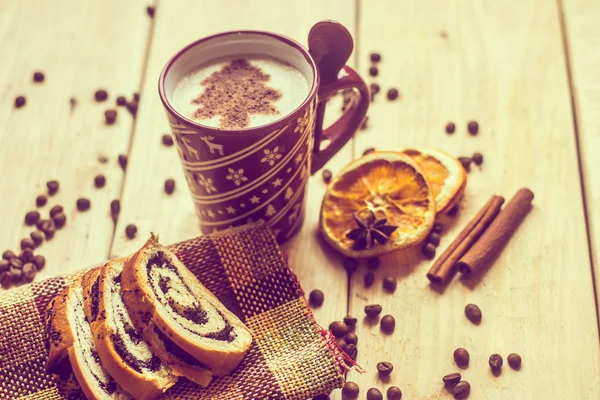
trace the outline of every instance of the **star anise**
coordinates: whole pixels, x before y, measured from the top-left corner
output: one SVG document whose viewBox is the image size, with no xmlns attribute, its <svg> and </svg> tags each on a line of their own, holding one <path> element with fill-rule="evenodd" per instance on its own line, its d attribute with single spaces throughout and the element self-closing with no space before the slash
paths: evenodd
<svg viewBox="0 0 600 400">
<path fill-rule="evenodd" d="M 358 228 L 353 229 L 346 234 L 346 237 L 354 241 L 353 246 L 353 250 L 363 250 L 372 248 L 376 241 L 381 244 L 386 243 L 391 235 L 399 227 L 387 224 L 387 220 L 385 218 L 377 219 L 372 211 L 368 211 L 367 216 L 362 216 L 354 212 L 353 217 L 358 227 Z"/>
</svg>

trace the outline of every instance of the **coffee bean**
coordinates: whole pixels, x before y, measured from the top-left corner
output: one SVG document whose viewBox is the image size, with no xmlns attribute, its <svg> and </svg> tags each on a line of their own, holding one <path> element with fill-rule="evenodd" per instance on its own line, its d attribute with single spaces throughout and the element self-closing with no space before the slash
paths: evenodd
<svg viewBox="0 0 600 400">
<path fill-rule="evenodd" d="M 431 243 L 426 243 L 422 246 L 421 251 L 422 249 L 422 254 L 428 259 L 432 259 L 435 257 L 436 251 L 436 246 Z"/>
<path fill-rule="evenodd" d="M 341 349 L 343 349 L 347 344 L 343 338 L 337 338 L 335 339 L 337 344 L 340 348 Z"/>
<path fill-rule="evenodd" d="M 174 143 L 172 136 L 168 134 L 164 134 L 162 137 L 162 142 L 164 146 L 169 147 L 173 145 Z"/>
<path fill-rule="evenodd" d="M 440 234 L 441 233 L 443 229 L 443 225 L 439 223 L 436 223 L 433 225 L 432 232 Z"/>
<path fill-rule="evenodd" d="M 19 269 L 11 267 L 9 270 L 9 272 L 12 278 L 13 283 L 17 283 L 21 281 L 22 277 L 23 274 L 22 269 Z"/>
<path fill-rule="evenodd" d="M 348 398 L 357 398 L 360 392 L 360 390 L 359 386 L 355 383 L 350 381 L 346 381 L 343 386 L 342 389 L 342 395 Z"/>
<path fill-rule="evenodd" d="M 102 102 L 108 99 L 108 94 L 106 90 L 102 89 L 98 89 L 95 93 L 94 97 L 95 97 L 96 102 Z"/>
<path fill-rule="evenodd" d="M 8 270 L 10 265 L 9 261 L 5 259 L 1 259 L 0 262 L 0 273 L 4 272 Z"/>
<path fill-rule="evenodd" d="M 372 147 L 368 147 L 370 148 L 365 149 L 362 154 L 364 156 L 365 156 L 372 153 L 376 151 L 376 149 Z"/>
<path fill-rule="evenodd" d="M 0 273 L 0 285 L 4 288 L 9 288 L 12 283 L 12 277 L 9 270 L 4 272 Z"/>
<path fill-rule="evenodd" d="M 43 255 L 36 255 L 34 260 L 34 264 L 35 264 L 38 270 L 40 270 L 44 268 L 46 261 Z"/>
<path fill-rule="evenodd" d="M 373 318 L 378 317 L 382 310 L 382 306 L 377 304 L 373 304 L 365 306 L 364 311 L 367 316 L 371 318 Z"/>
<path fill-rule="evenodd" d="M 393 333 L 395 329 L 395 323 L 396 325 L 395 319 L 393 316 L 389 315 L 384 315 L 381 319 L 380 323 L 380 327 L 383 332 L 389 334 Z"/>
<path fill-rule="evenodd" d="M 370 58 L 371 62 L 377 63 L 377 62 L 381 61 L 381 55 L 379 53 L 375 53 L 375 52 L 370 54 Z"/>
<path fill-rule="evenodd" d="M 453 356 L 455 361 L 457 365 L 461 367 L 465 367 L 469 365 L 470 356 L 467 350 L 463 348 L 458 348 L 454 351 Z"/>
<path fill-rule="evenodd" d="M 21 249 L 23 250 L 27 249 L 31 249 L 35 248 L 35 244 L 31 238 L 25 238 L 21 240 L 20 245 Z"/>
<path fill-rule="evenodd" d="M 140 98 L 140 94 L 138 92 L 134 92 L 133 95 L 133 101 L 135 102 L 139 102 Z"/>
<path fill-rule="evenodd" d="M 127 155 L 121 154 L 119 154 L 118 158 L 118 162 L 122 170 L 125 171 L 127 167 L 128 159 Z"/>
<path fill-rule="evenodd" d="M 85 198 L 79 198 L 76 203 L 77 209 L 80 211 L 86 211 L 90 209 L 91 205 L 91 203 L 89 199 Z"/>
<path fill-rule="evenodd" d="M 477 305 L 473 304 L 467 304 L 465 307 L 464 311 L 467 318 L 473 323 L 478 325 L 481 321 L 482 317 L 482 313 L 480 309 Z"/>
<path fill-rule="evenodd" d="M 118 215 L 120 212 L 120 201 L 117 199 L 116 199 L 112 201 L 111 202 L 110 204 L 111 214 L 116 215 Z"/>
<path fill-rule="evenodd" d="M 399 93 L 397 89 L 393 88 L 388 90 L 387 95 L 388 100 L 392 101 L 397 99 L 399 97 Z"/>
<path fill-rule="evenodd" d="M 65 226 L 66 220 L 66 215 L 63 213 L 57 213 L 52 219 L 53 222 L 56 229 L 60 229 Z"/>
<path fill-rule="evenodd" d="M 25 215 L 25 219 L 24 220 L 26 225 L 29 226 L 35 225 L 39 220 L 40 218 L 40 213 L 37 211 L 30 211 Z"/>
<path fill-rule="evenodd" d="M 45 77 L 44 73 L 39 71 L 35 71 L 33 75 L 33 81 L 37 83 L 43 82 L 45 78 Z"/>
<path fill-rule="evenodd" d="M 26 103 L 26 98 L 23 96 L 17 96 L 14 103 L 16 108 L 20 108 L 24 106 Z"/>
<path fill-rule="evenodd" d="M 375 277 L 374 276 L 373 272 L 370 272 L 370 271 L 365 274 L 363 279 L 364 283 L 364 286 L 368 288 L 369 287 L 373 285 Z"/>
<path fill-rule="evenodd" d="M 456 126 L 455 125 L 453 122 L 448 122 L 445 128 L 446 133 L 451 134 L 453 134 L 455 131 Z"/>
<path fill-rule="evenodd" d="M 116 105 L 119 106 L 125 106 L 127 104 L 127 100 L 126 100 L 125 96 L 118 96 L 116 99 Z"/>
<path fill-rule="evenodd" d="M 402 396 L 402 392 L 399 387 L 395 386 L 390 386 L 387 390 L 387 399 L 390 400 L 401 400 Z"/>
<path fill-rule="evenodd" d="M 106 182 L 106 178 L 104 175 L 100 174 L 100 175 L 95 176 L 94 180 L 94 184 L 96 188 L 101 188 L 105 186 Z"/>
<path fill-rule="evenodd" d="M 171 195 L 175 190 L 175 181 L 172 179 L 167 179 L 164 184 L 164 190 L 166 194 Z"/>
<path fill-rule="evenodd" d="M 346 344 L 342 349 L 352 360 L 356 360 L 358 354 L 358 350 L 356 345 L 352 344 Z"/>
<path fill-rule="evenodd" d="M 353 332 L 349 332 L 343 338 L 346 343 L 349 344 L 357 345 L 358 339 L 357 335 Z"/>
<path fill-rule="evenodd" d="M 489 358 L 489 359 L 488 363 L 492 370 L 497 370 L 501 368 L 503 364 L 503 358 L 498 354 L 492 354 Z"/>
<path fill-rule="evenodd" d="M 343 320 L 349 328 L 353 328 L 356 324 L 357 322 L 357 318 L 356 318 L 349 315 L 345 316 Z"/>
<path fill-rule="evenodd" d="M 23 261 L 18 257 L 12 257 L 9 261 L 11 267 L 14 268 L 21 269 L 23 265 Z"/>
<path fill-rule="evenodd" d="M 465 170 L 466 172 L 470 172 L 470 166 L 472 161 L 471 158 L 467 157 L 459 157 L 458 159 L 461 164 Z"/>
<path fill-rule="evenodd" d="M 381 361 L 383 362 L 378 362 L 376 367 L 379 375 L 382 376 L 389 376 L 391 373 L 393 369 L 393 365 L 391 362 L 385 361 Z"/>
<path fill-rule="evenodd" d="M 63 213 L 64 210 L 62 206 L 60 205 L 55 205 L 55 206 L 51 208 L 49 214 L 51 219 L 52 218 L 59 213 Z"/>
<path fill-rule="evenodd" d="M 327 184 L 331 181 L 332 177 L 332 173 L 330 170 L 326 169 L 324 169 L 322 173 L 322 177 L 323 181 Z"/>
<path fill-rule="evenodd" d="M 375 257 L 372 257 L 367 259 L 367 268 L 371 270 L 375 270 L 379 268 L 380 264 L 380 259 Z"/>
<path fill-rule="evenodd" d="M 441 236 L 437 233 L 433 232 L 428 236 L 427 240 L 428 242 L 433 244 L 433 245 L 437 246 L 439 245 L 441 240 Z"/>
<path fill-rule="evenodd" d="M 346 270 L 348 274 L 353 274 L 356 270 L 358 266 L 358 262 L 353 258 L 347 257 L 343 260 L 343 265 Z"/>
<path fill-rule="evenodd" d="M 373 77 L 376 77 L 378 74 L 378 68 L 375 66 L 371 66 L 369 69 L 369 75 Z"/>
<path fill-rule="evenodd" d="M 43 195 L 38 195 L 36 199 L 36 205 L 37 207 L 41 207 L 45 205 L 47 202 L 47 196 Z"/>
<path fill-rule="evenodd" d="M 397 286 L 397 282 L 395 278 L 388 276 L 383 279 L 383 289 L 389 292 L 393 292 L 395 291 Z"/>
<path fill-rule="evenodd" d="M 457 384 L 461 379 L 461 374 L 459 373 L 452 373 L 443 377 L 442 379 L 445 385 L 449 386 L 453 386 Z"/>
<path fill-rule="evenodd" d="M 41 226 L 40 230 L 45 233 L 45 238 L 46 240 L 50 240 L 54 235 L 56 230 L 56 226 L 52 220 L 44 220 L 44 221 L 41 225 Z"/>
<path fill-rule="evenodd" d="M 48 181 L 46 184 L 48 190 L 48 194 L 52 196 L 53 195 L 57 193 L 59 189 L 59 182 L 55 180 L 51 180 L 52 181 Z"/>
<path fill-rule="evenodd" d="M 32 262 L 35 260 L 35 257 L 31 248 L 26 248 L 20 253 L 19 258 L 23 263 Z"/>
<path fill-rule="evenodd" d="M 507 360 L 510 367 L 514 370 L 519 370 L 521 367 L 522 360 L 521 356 L 515 353 L 512 353 L 508 355 Z"/>
<path fill-rule="evenodd" d="M 106 110 L 104 114 L 105 116 L 105 124 L 110 125 L 114 124 L 116 122 L 117 118 L 118 115 L 117 110 L 111 109 L 107 110 Z"/>
<path fill-rule="evenodd" d="M 367 400 L 383 400 L 383 396 L 381 392 L 376 388 L 370 388 L 367 392 Z"/>
<path fill-rule="evenodd" d="M 30 233 L 30 236 L 37 248 L 44 240 L 44 236 L 42 232 L 38 230 L 37 230 Z"/>
<path fill-rule="evenodd" d="M 370 86 L 370 90 L 371 94 L 376 94 L 380 92 L 380 86 L 376 83 L 371 83 Z"/>
<path fill-rule="evenodd" d="M 314 307 L 319 307 L 323 304 L 324 300 L 324 294 L 321 290 L 315 289 L 310 292 L 309 297 L 309 304 Z"/>
<path fill-rule="evenodd" d="M 37 272 L 36 266 L 32 263 L 26 263 L 23 267 L 22 271 L 23 275 L 23 278 L 28 282 L 32 282 Z"/>
<path fill-rule="evenodd" d="M 137 228 L 134 224 L 130 224 L 126 226 L 126 231 L 125 229 L 126 235 L 129 239 L 132 239 L 136 236 L 137 232 Z"/>
<path fill-rule="evenodd" d="M 477 135 L 479 127 L 477 122 L 475 121 L 469 121 L 468 124 L 468 132 L 472 135 L 474 136 Z"/>
<path fill-rule="evenodd" d="M 474 153 L 472 157 L 472 161 L 477 165 L 481 165 L 483 162 L 483 156 L 481 153 L 477 152 L 475 153 Z"/>
<path fill-rule="evenodd" d="M 456 399 L 463 399 L 469 396 L 471 387 L 470 384 L 466 381 L 459 381 L 454 387 L 453 385 L 452 392 L 453 394 Z"/>
<path fill-rule="evenodd" d="M 312 400 L 330 400 L 330 396 L 327 394 L 320 394 L 318 395 L 313 397 Z"/>
<path fill-rule="evenodd" d="M 133 102 L 128 102 L 126 106 L 128 112 L 135 118 L 137 114 L 138 108 L 138 102 L 136 101 L 131 101 Z"/>
<path fill-rule="evenodd" d="M 146 11 L 149 17 L 152 18 L 154 17 L 155 13 L 155 7 L 153 6 L 148 6 L 146 9 Z"/>
<path fill-rule="evenodd" d="M 2 258 L 8 260 L 12 259 L 12 258 L 16 257 L 16 255 L 13 251 L 9 250 L 7 250 L 2 254 Z"/>
<path fill-rule="evenodd" d="M 342 321 L 334 321 L 329 325 L 329 329 L 336 338 L 345 336 L 349 331 L 349 329 L 347 325 Z"/>
</svg>

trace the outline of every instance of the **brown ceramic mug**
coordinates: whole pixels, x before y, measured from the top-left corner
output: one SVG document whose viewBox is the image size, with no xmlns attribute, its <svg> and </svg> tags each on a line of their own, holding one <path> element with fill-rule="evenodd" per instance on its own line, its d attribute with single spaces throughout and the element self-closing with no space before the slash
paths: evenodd
<svg viewBox="0 0 600 400">
<path fill-rule="evenodd" d="M 295 41 L 284 36 L 264 31 L 237 31 L 221 33 L 201 39 L 183 48 L 167 64 L 159 77 L 159 94 L 166 110 L 203 232 L 208 233 L 256 221 L 264 221 L 271 227 L 279 242 L 283 242 L 299 229 L 304 217 L 304 205 L 308 177 L 317 171 L 351 138 L 365 117 L 369 103 L 369 91 L 364 82 L 354 70 L 344 65 L 352 50 L 352 40 L 346 29 L 332 21 L 324 21 L 314 26 L 309 37 L 310 51 Z M 215 128 L 200 124 L 182 115 L 173 105 L 173 93 L 179 80 L 196 67 L 216 59 L 239 54 L 267 56 L 286 62 L 302 73 L 309 84 L 308 95 L 295 110 L 270 123 L 255 127 L 231 130 Z M 340 118 L 327 129 L 322 129 L 322 119 L 326 100 L 334 94 L 345 89 L 355 89 L 355 95 Z"/>
</svg>

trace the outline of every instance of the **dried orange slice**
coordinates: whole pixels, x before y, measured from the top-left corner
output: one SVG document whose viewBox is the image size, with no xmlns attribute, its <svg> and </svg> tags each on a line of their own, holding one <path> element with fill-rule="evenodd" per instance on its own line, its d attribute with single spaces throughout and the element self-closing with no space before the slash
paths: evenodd
<svg viewBox="0 0 600 400">
<path fill-rule="evenodd" d="M 353 257 L 371 257 L 417 244 L 424 239 L 432 227 L 435 217 L 435 202 L 422 170 L 410 157 L 396 152 L 373 152 L 347 165 L 330 184 L 322 202 L 320 221 L 320 230 L 326 241 L 337 250 L 346 255 Z"/>
<path fill-rule="evenodd" d="M 467 175 L 459 160 L 439 150 L 420 148 L 408 148 L 401 150 L 401 153 L 409 156 L 420 166 L 424 173 L 434 197 L 436 205 L 436 214 L 446 213 L 459 201 L 463 194 L 467 183 Z"/>
</svg>

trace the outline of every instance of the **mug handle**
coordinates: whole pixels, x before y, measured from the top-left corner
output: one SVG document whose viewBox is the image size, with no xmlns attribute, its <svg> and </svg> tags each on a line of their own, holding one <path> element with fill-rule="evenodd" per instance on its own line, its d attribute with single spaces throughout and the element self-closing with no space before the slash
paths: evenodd
<svg viewBox="0 0 600 400">
<path fill-rule="evenodd" d="M 351 68 L 345 65 L 338 74 L 337 79 L 332 82 L 321 85 L 318 91 L 318 102 L 312 163 L 311 168 L 311 175 L 320 170 L 349 140 L 359 128 L 366 116 L 370 100 L 369 90 L 363 79 Z M 334 94 L 345 89 L 358 89 L 358 96 L 354 96 L 339 119 L 323 131 L 323 119 L 326 101 Z"/>
</svg>

